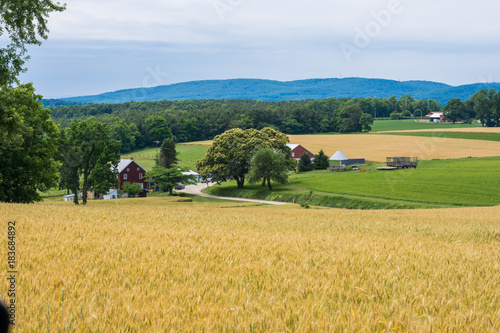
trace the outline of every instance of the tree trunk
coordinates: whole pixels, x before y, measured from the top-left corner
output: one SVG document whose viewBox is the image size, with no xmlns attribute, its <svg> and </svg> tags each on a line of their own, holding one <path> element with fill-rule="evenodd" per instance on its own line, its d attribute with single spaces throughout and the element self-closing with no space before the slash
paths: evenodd
<svg viewBox="0 0 500 333">
<path fill-rule="evenodd" d="M 238 189 L 242 189 L 244 185 L 244 177 L 234 177 L 237 182 Z"/>
<path fill-rule="evenodd" d="M 269 190 L 272 190 L 271 181 L 270 182 L 270 177 L 267 178 L 268 186 Z"/>
<path fill-rule="evenodd" d="M 169 195 L 172 196 L 173 194 L 173 187 L 169 187 Z"/>
<path fill-rule="evenodd" d="M 88 182 L 88 174 L 86 173 L 84 173 L 84 176 L 82 188 L 82 203 L 84 206 L 87 202 L 87 198 Z"/>
<path fill-rule="evenodd" d="M 79 204 L 78 199 L 78 180 L 76 180 L 78 179 L 74 180 L 73 185 L 74 201 L 73 199 L 74 204 L 78 205 Z"/>
<path fill-rule="evenodd" d="M 262 186 L 266 186 L 266 179 L 267 178 L 263 177 Z"/>
</svg>

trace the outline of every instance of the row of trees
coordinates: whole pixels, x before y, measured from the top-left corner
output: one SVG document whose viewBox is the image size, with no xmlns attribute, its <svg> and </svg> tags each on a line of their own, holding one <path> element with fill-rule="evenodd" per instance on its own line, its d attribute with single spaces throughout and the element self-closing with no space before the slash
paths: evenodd
<svg viewBox="0 0 500 333">
<path fill-rule="evenodd" d="M 492 127 L 496 127 L 500 126 L 500 92 L 496 92 L 493 88 L 489 90 L 482 90 L 473 95 L 469 100 L 463 102 L 459 99 L 453 99 L 448 102 L 443 111 L 443 115 L 454 123 L 457 121 L 470 121 L 473 119 L 478 119 L 483 126 Z"/>
</svg>

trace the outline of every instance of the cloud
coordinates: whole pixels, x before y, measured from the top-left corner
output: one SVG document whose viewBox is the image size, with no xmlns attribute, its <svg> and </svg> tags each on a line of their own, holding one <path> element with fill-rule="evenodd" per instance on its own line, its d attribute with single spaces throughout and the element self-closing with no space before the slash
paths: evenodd
<svg viewBox="0 0 500 333">
<path fill-rule="evenodd" d="M 167 68 L 169 73 L 168 83 L 198 79 L 253 77 L 287 80 L 315 77 L 361 76 L 408 79 L 429 79 L 455 84 L 474 82 L 481 76 L 500 77 L 496 59 L 500 54 L 499 45 L 493 42 L 500 38 L 496 14 L 500 8 L 500 3 L 490 0 L 478 2 L 441 0 L 315 0 L 308 1 L 220 0 L 121 0 L 75 0 L 68 2 L 66 12 L 53 14 L 49 19 L 49 41 L 39 48 L 29 49 L 32 56 L 28 73 L 23 78 L 34 82 L 47 95 L 77 95 L 140 86 L 148 68 Z M 347 61 L 340 47 L 342 43 L 355 46 L 359 52 L 353 54 L 351 61 Z M 368 37 L 361 47 L 355 43 L 360 32 Z"/>
</svg>

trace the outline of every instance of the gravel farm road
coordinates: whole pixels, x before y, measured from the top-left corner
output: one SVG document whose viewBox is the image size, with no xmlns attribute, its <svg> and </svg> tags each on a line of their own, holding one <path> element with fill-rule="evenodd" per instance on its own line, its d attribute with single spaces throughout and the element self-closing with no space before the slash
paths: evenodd
<svg viewBox="0 0 500 333">
<path fill-rule="evenodd" d="M 205 197 L 220 199 L 238 201 L 258 203 L 274 205 L 285 205 L 291 203 L 286 202 L 282 202 L 270 201 L 251 199 L 232 197 L 225 197 L 206 194 L 201 192 L 201 190 L 216 183 L 209 183 L 208 185 L 205 183 L 198 183 L 195 185 L 190 185 L 186 186 L 184 190 L 175 190 L 178 192 L 195 195 Z"/>
</svg>

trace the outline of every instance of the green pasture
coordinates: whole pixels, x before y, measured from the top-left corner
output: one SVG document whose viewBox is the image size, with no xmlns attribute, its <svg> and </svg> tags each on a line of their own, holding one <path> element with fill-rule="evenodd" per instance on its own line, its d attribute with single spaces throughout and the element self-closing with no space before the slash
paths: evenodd
<svg viewBox="0 0 500 333">
<path fill-rule="evenodd" d="M 410 136 L 429 137 L 447 138 L 462 139 L 475 140 L 496 141 L 500 141 L 500 133 L 478 133 L 456 132 L 399 132 L 397 133 L 384 133 L 382 134 Z"/>
<path fill-rule="evenodd" d="M 425 208 L 471 206 L 491 206 L 500 204 L 500 157 L 491 157 L 487 158 L 472 158 L 452 160 L 442 160 L 420 161 L 418 169 L 411 169 L 388 171 L 380 171 L 375 169 L 376 165 L 372 165 L 369 172 L 352 171 L 346 172 L 315 171 L 292 175 L 288 184 L 274 186 L 274 190 L 270 191 L 258 185 L 245 185 L 245 189 L 238 190 L 233 182 L 229 182 L 222 185 L 209 188 L 206 192 L 220 195 L 250 197 L 261 199 L 281 201 L 306 202 L 313 204 L 334 207 L 372 209 L 403 208 Z"/>
<path fill-rule="evenodd" d="M 437 129 L 443 129 L 464 128 L 479 127 L 482 125 L 475 123 L 471 124 L 455 123 L 457 124 L 449 123 L 431 123 L 430 121 L 420 122 L 414 119 L 405 119 L 403 120 L 375 120 L 372 126 L 372 132 L 407 130 Z"/>
<path fill-rule="evenodd" d="M 179 154 L 178 156 L 179 160 L 179 167 L 184 168 L 196 170 L 195 164 L 197 160 L 202 159 L 209 147 L 200 145 L 195 145 L 177 144 L 176 149 Z M 154 148 L 150 148 L 142 150 L 125 154 L 122 155 L 122 158 L 126 158 L 133 157 L 135 161 L 148 171 L 152 170 L 152 168 L 155 164 L 155 158 L 160 149 Z"/>
</svg>

